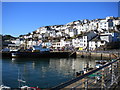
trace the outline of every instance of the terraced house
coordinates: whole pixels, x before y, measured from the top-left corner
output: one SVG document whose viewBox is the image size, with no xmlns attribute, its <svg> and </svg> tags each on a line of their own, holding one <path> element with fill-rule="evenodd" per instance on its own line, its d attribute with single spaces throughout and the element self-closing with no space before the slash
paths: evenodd
<svg viewBox="0 0 120 90">
<path fill-rule="evenodd" d="M 103 19 L 99 19 L 89 20 L 88 19 L 82 20 L 78 20 L 68 23 L 64 25 L 59 25 L 45 26 L 41 27 L 34 31 L 25 35 L 21 35 L 20 37 L 16 39 L 16 43 L 14 40 L 15 45 L 16 44 L 20 41 L 22 45 L 25 45 L 26 43 L 27 48 L 32 47 L 34 45 L 38 45 L 38 41 L 41 40 L 42 43 L 52 43 L 49 45 L 53 45 L 54 48 L 61 48 L 65 46 L 66 46 L 66 42 L 67 44 L 67 46 L 73 46 L 75 48 L 79 48 L 79 50 L 95 50 L 95 49 L 100 47 L 106 44 L 107 43 L 120 41 L 120 17 L 114 17 L 110 16 Z M 20 39 L 25 40 L 21 42 Z M 20 40 L 18 40 L 19 38 Z M 69 43 L 67 43 L 68 41 Z"/>
</svg>

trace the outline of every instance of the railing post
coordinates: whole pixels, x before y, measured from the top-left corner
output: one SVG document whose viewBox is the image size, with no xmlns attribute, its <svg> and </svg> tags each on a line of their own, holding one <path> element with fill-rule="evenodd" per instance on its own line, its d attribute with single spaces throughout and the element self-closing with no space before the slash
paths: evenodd
<svg viewBox="0 0 120 90">
<path fill-rule="evenodd" d="M 111 79 L 112 77 L 111 84 L 112 85 L 113 85 L 115 81 L 115 64 L 114 63 L 110 66 L 112 66 L 112 76 Z"/>
<path fill-rule="evenodd" d="M 117 70 L 116 73 L 116 79 L 115 83 L 118 84 L 120 76 L 120 60 L 119 60 L 115 63 L 117 64 L 115 69 Z"/>
<path fill-rule="evenodd" d="M 103 58 L 103 56 L 101 52 L 101 61 Z"/>
<path fill-rule="evenodd" d="M 85 90 L 89 89 L 88 88 L 88 80 L 86 80 L 85 83 Z"/>
<path fill-rule="evenodd" d="M 82 81 L 83 85 L 82 83 L 82 88 L 85 88 L 85 79 L 83 77 Z"/>
<path fill-rule="evenodd" d="M 118 75 L 120 75 L 120 60 L 118 60 Z"/>
<path fill-rule="evenodd" d="M 120 80 L 120 60 L 118 60 L 118 80 Z"/>
<path fill-rule="evenodd" d="M 113 79 L 114 81 L 113 74 L 113 64 L 111 64 L 111 86 L 113 83 Z"/>
<path fill-rule="evenodd" d="M 87 90 L 88 88 L 88 80 L 87 79 L 83 79 L 82 82 L 83 82 L 82 87 L 83 89 Z"/>
<path fill-rule="evenodd" d="M 119 56 L 119 51 L 118 53 L 118 58 Z"/>
<path fill-rule="evenodd" d="M 101 85 L 101 89 L 104 89 L 105 84 L 103 83 L 105 83 L 104 80 L 105 79 L 104 76 L 104 67 L 102 70 L 102 80 Z"/>
</svg>

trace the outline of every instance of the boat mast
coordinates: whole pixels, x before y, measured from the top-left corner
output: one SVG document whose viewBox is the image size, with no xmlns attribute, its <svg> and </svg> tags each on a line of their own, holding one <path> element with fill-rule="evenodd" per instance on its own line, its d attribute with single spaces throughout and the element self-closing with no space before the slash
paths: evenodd
<svg viewBox="0 0 120 90">
<path fill-rule="evenodd" d="M 19 68 L 18 70 L 18 84 L 19 86 L 18 87 L 20 88 L 20 84 L 19 73 Z"/>
<path fill-rule="evenodd" d="M 22 74 L 20 78 L 20 72 L 19 74 L 20 70 L 18 70 L 18 79 L 19 89 L 22 85 L 22 83 L 26 83 L 26 81 L 22 80 Z"/>
</svg>

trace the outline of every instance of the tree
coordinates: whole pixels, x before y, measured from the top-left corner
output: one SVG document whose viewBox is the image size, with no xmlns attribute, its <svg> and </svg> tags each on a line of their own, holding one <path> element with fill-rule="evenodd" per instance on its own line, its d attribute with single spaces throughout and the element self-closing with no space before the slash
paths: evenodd
<svg viewBox="0 0 120 90">
<path fill-rule="evenodd" d="M 19 35 L 19 37 L 22 37 L 24 35 Z"/>
<path fill-rule="evenodd" d="M 15 39 L 17 38 L 10 35 L 5 35 L 1 38 L 4 40 L 8 40 Z"/>
</svg>

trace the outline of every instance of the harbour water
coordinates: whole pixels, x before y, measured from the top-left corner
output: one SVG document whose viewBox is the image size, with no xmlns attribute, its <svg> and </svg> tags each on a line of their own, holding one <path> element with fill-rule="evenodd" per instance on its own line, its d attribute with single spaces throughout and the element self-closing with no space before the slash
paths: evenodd
<svg viewBox="0 0 120 90">
<path fill-rule="evenodd" d="M 9 86 L 13 88 L 17 88 L 19 85 L 18 78 L 21 78 L 27 82 L 22 84 L 25 85 L 27 85 L 33 87 L 39 86 L 37 87 L 42 88 L 50 88 L 55 86 L 59 84 L 67 81 L 72 79 L 76 77 L 76 72 L 83 70 L 86 66 L 86 64 L 89 64 L 90 67 L 95 67 L 95 60 L 92 59 L 92 60 L 84 58 L 38 58 L 40 59 L 32 58 L 21 58 L 17 59 L 13 58 L 12 59 L 4 58 L 0 61 L 2 61 L 2 83 L 7 86 Z"/>
</svg>

